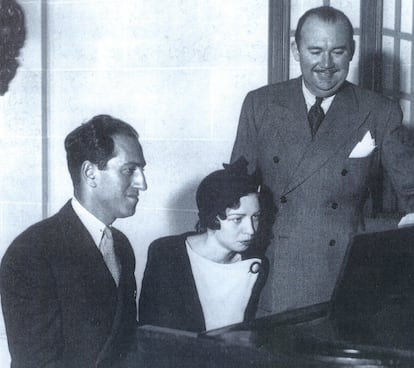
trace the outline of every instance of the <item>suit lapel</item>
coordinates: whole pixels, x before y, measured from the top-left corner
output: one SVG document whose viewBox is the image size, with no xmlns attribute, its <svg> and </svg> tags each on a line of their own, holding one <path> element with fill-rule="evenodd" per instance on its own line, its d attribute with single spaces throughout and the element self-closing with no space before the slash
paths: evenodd
<svg viewBox="0 0 414 368">
<path fill-rule="evenodd" d="M 281 144 L 280 151 L 284 155 L 289 156 L 289 161 L 286 161 L 286 172 L 291 173 L 286 179 L 286 183 L 290 183 L 295 173 L 311 143 L 311 134 L 307 118 L 307 110 L 305 101 L 302 91 L 302 79 L 298 78 L 290 82 L 282 93 L 276 93 L 269 105 L 269 117 L 268 121 L 271 126 L 262 130 L 267 134 L 274 132 L 275 136 L 271 137 L 266 137 L 272 142 L 277 142 L 277 144 Z"/>
<path fill-rule="evenodd" d="M 311 135 L 309 127 L 307 123 L 307 110 L 305 100 L 303 96 L 301 78 L 298 78 L 288 85 L 283 94 L 274 96 L 274 100 L 270 103 L 271 116 L 277 116 L 277 119 L 272 120 L 277 123 L 279 133 L 282 140 L 286 145 L 308 142 L 311 140 Z"/>
<path fill-rule="evenodd" d="M 78 275 L 79 284 L 88 290 L 88 294 L 92 297 L 96 298 L 96 303 L 108 302 L 108 298 L 114 298 L 116 295 L 116 286 L 109 271 L 106 266 L 100 252 L 89 233 L 73 210 L 69 201 L 62 209 L 60 213 L 62 222 L 61 228 L 63 233 L 64 245 L 61 250 L 66 253 L 64 258 L 73 270 L 73 274 Z"/>
<path fill-rule="evenodd" d="M 133 271 L 128 270 L 129 264 L 126 258 L 127 256 L 122 239 L 120 237 L 116 229 L 113 229 L 114 250 L 121 266 L 121 271 L 119 283 L 117 290 L 117 296 L 115 312 L 110 335 L 108 337 L 97 359 L 98 363 L 104 360 L 108 355 L 109 357 L 113 348 L 113 343 L 122 327 L 122 323 L 125 307 L 125 302 L 128 298 L 126 284 L 126 278 L 128 273 Z M 111 276 L 114 285 L 116 284 Z"/>
<path fill-rule="evenodd" d="M 125 272 L 129 272 L 128 267 L 133 264 L 128 262 L 123 242 L 116 230 L 113 232 L 115 252 L 119 258 L 122 267 L 119 287 L 117 288 L 114 280 L 104 261 L 101 253 L 89 233 L 73 210 L 69 201 L 62 209 L 59 214 L 64 241 L 61 251 L 65 252 L 64 258 L 68 269 L 72 275 L 76 275 L 79 286 L 85 288 L 88 299 L 90 296 L 92 305 L 103 305 L 108 306 L 108 311 L 112 309 L 113 319 L 111 333 L 108 337 L 97 358 L 97 362 L 102 361 L 112 349 L 113 341 L 119 329 L 124 311 L 125 289 Z"/>
<path fill-rule="evenodd" d="M 307 145 L 303 153 L 303 157 L 292 176 L 288 186 L 284 194 L 286 194 L 293 190 L 315 174 L 331 158 L 343 148 L 352 137 L 357 129 L 359 129 L 367 120 L 369 116 L 369 112 L 361 114 L 359 110 L 359 105 L 352 88 L 350 84 L 346 83 L 341 91 L 337 94 L 320 127 L 313 141 Z"/>
</svg>

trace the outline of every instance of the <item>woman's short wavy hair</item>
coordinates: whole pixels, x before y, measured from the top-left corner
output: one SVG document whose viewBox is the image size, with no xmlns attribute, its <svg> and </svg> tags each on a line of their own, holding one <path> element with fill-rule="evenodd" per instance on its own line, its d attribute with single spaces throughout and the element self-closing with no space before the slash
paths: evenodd
<svg viewBox="0 0 414 368">
<path fill-rule="evenodd" d="M 254 174 L 248 174 L 248 163 L 243 156 L 235 162 L 231 164 L 224 164 L 224 169 L 216 171 L 210 174 L 201 181 L 196 193 L 196 200 L 198 208 L 198 214 L 199 220 L 196 226 L 197 232 L 204 232 L 208 229 L 216 230 L 220 229 L 220 224 L 218 217 L 223 220 L 226 219 L 226 209 L 231 208 L 238 208 L 240 205 L 240 198 L 252 193 L 260 193 L 260 181 L 258 175 Z"/>
</svg>

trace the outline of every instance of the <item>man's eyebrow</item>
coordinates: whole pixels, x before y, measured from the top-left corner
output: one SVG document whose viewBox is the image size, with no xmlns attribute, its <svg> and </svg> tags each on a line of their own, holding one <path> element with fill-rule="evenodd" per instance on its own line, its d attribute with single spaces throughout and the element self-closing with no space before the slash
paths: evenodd
<svg viewBox="0 0 414 368">
<path fill-rule="evenodd" d="M 309 46 L 308 45 L 307 50 L 312 51 L 320 51 L 325 49 L 323 47 L 315 46 Z M 329 51 L 336 50 L 347 50 L 347 46 L 346 45 L 342 45 L 340 46 L 336 46 L 329 49 Z"/>
<path fill-rule="evenodd" d="M 131 165 L 136 167 L 140 167 L 142 168 L 146 166 L 146 162 L 145 161 L 141 162 L 131 161 L 127 161 L 129 162 L 125 162 L 122 166 L 131 166 Z"/>
</svg>

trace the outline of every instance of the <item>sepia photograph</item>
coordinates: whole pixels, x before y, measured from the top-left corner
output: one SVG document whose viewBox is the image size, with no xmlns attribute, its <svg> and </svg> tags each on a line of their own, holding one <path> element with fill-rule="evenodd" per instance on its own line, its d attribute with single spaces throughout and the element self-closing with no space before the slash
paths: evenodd
<svg viewBox="0 0 414 368">
<path fill-rule="evenodd" d="M 414 0 L 0 0 L 0 301 L 0 368 L 267 368 L 414 367 L 414 48 Z"/>
</svg>

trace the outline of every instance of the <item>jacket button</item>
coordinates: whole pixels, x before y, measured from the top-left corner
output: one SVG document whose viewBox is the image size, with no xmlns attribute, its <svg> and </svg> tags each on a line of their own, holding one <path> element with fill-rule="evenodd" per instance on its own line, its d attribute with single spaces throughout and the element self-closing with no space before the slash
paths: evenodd
<svg viewBox="0 0 414 368">
<path fill-rule="evenodd" d="M 334 239 L 331 239 L 329 242 L 329 246 L 335 246 L 336 242 Z"/>
<path fill-rule="evenodd" d="M 341 175 L 343 176 L 346 176 L 348 172 L 346 169 L 344 169 L 341 171 Z"/>
<path fill-rule="evenodd" d="M 338 203 L 334 202 L 331 204 L 331 208 L 333 209 L 337 209 L 338 207 Z"/>
<path fill-rule="evenodd" d="M 273 158 L 273 162 L 275 163 L 279 163 L 280 160 L 278 156 L 274 156 Z"/>
<path fill-rule="evenodd" d="M 283 195 L 280 199 L 281 204 L 282 203 L 286 203 L 287 202 L 287 198 L 284 196 Z"/>
</svg>

